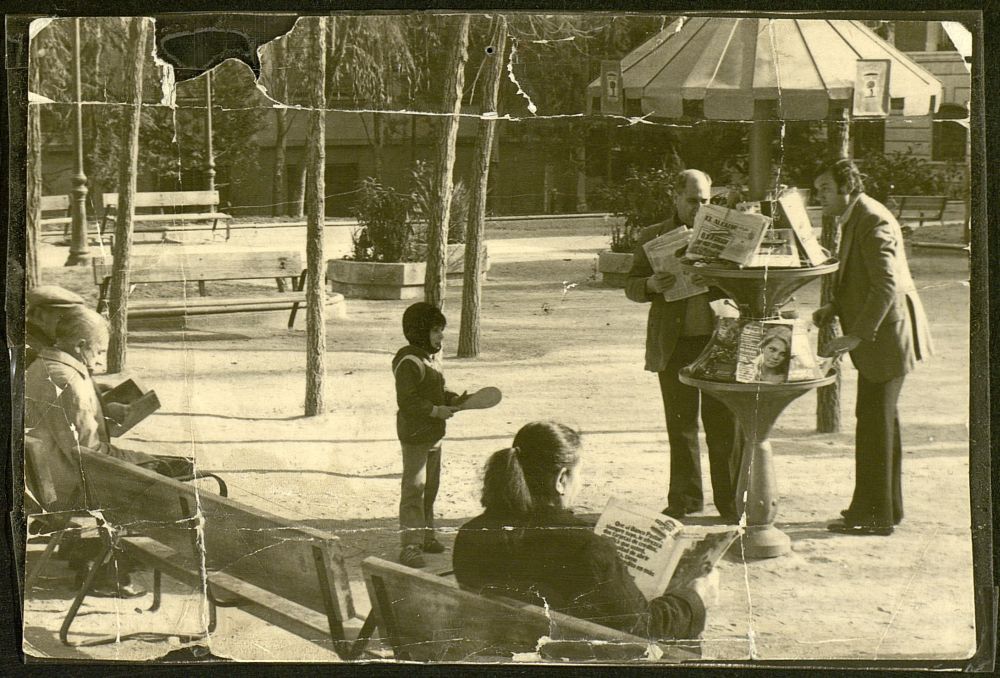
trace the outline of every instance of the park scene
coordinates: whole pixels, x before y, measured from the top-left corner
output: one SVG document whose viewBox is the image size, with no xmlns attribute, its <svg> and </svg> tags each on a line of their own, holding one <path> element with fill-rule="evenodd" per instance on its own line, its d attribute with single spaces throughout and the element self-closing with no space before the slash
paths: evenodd
<svg viewBox="0 0 1000 678">
<path fill-rule="evenodd" d="M 15 379 L 23 388 L 24 444 L 14 452 L 24 484 L 21 548 L 23 650 L 28 660 L 154 661 L 164 659 L 337 662 L 692 663 L 863 660 L 887 666 L 912 660 L 967 662 L 981 646 L 974 578 L 976 506 L 989 498 L 971 477 L 970 387 L 972 258 L 987 241 L 973 209 L 970 114 L 972 33 L 958 21 L 584 14 L 392 14 L 312 16 L 211 14 L 25 20 L 24 91 L 24 294 Z"/>
</svg>

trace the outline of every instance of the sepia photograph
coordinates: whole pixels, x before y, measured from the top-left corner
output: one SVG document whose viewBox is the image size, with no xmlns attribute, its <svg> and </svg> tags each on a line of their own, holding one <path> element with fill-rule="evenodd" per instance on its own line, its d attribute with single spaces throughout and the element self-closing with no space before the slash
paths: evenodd
<svg viewBox="0 0 1000 678">
<path fill-rule="evenodd" d="M 8 258 L 7 333 L 14 393 L 14 535 L 24 662 L 158 662 L 172 659 L 249 662 L 673 665 L 933 666 L 957 671 L 991 668 L 995 644 L 989 470 L 988 397 L 970 366 L 984 363 L 986 229 L 980 123 L 982 22 L 979 13 L 787 13 L 451 12 L 195 12 L 133 16 L 7 16 L 12 130 L 10 243 L 23 243 L 23 259 Z"/>
</svg>

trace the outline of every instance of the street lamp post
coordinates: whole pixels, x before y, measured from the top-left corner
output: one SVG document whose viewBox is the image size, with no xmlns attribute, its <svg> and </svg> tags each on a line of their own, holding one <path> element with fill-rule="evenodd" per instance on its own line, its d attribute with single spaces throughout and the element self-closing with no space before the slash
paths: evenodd
<svg viewBox="0 0 1000 678">
<path fill-rule="evenodd" d="M 83 131 L 80 38 L 80 18 L 75 18 L 74 23 L 73 55 L 74 61 L 75 113 L 75 172 L 73 176 L 73 184 L 71 210 L 71 232 L 70 251 L 65 266 L 87 265 L 90 260 L 87 227 L 86 200 L 88 191 L 83 158 Z"/>
</svg>

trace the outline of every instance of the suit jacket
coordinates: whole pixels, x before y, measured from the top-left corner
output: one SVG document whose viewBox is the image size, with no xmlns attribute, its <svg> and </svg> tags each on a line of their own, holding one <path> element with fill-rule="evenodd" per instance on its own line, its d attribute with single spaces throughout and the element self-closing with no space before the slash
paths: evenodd
<svg viewBox="0 0 1000 678">
<path fill-rule="evenodd" d="M 667 302 L 661 294 L 650 294 L 646 287 L 646 279 L 654 273 L 643 247 L 644 243 L 677 227 L 678 223 L 675 214 L 663 222 L 644 228 L 639 234 L 633 256 L 633 263 L 627 279 L 625 289 L 626 295 L 630 300 L 641 303 L 651 303 L 647 324 L 645 367 L 646 371 L 659 372 L 664 370 L 682 333 L 688 303 L 699 303 L 707 305 L 709 301 L 723 296 L 718 290 L 686 299 L 671 302 Z"/>
<path fill-rule="evenodd" d="M 859 337 L 863 340 L 851 353 L 852 363 L 865 378 L 878 384 L 906 374 L 920 361 L 933 354 L 933 345 L 926 317 L 909 270 L 900 227 L 896 220 L 884 205 L 862 193 L 842 229 L 840 255 L 840 265 L 833 303 L 845 333 Z"/>
</svg>

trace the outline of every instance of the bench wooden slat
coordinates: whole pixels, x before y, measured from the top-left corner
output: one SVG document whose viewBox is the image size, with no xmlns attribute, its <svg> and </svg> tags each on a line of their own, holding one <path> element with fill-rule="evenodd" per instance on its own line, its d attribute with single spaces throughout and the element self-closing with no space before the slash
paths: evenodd
<svg viewBox="0 0 1000 678">
<path fill-rule="evenodd" d="M 247 306 L 264 307 L 284 307 L 296 302 L 305 303 L 305 292 L 284 292 L 268 296 L 235 298 L 215 297 L 191 297 L 181 300 L 147 299 L 129 300 L 129 312 L 154 309 L 161 309 L 165 311 L 189 309 L 239 307 Z"/>
<path fill-rule="evenodd" d="M 98 507 L 110 524 L 126 526 L 131 534 L 138 533 L 175 548 L 191 537 L 195 521 L 188 519 L 199 511 L 205 566 L 210 572 L 223 573 L 325 615 L 329 599 L 333 616 L 342 621 L 356 616 L 350 592 L 339 539 L 333 535 L 292 522 L 259 509 L 196 488 L 104 454 L 83 450 L 81 454 L 82 472 L 90 505 Z M 325 579 L 328 589 L 320 588 L 320 575 Z"/>
<path fill-rule="evenodd" d="M 219 194 L 217 190 L 205 190 L 200 191 L 148 192 L 135 192 L 134 197 L 134 207 L 178 207 L 198 205 L 217 205 L 219 201 Z M 103 193 L 102 201 L 105 208 L 117 209 L 119 198 L 119 193 Z"/>
<path fill-rule="evenodd" d="M 182 252 L 161 256 L 147 256 L 131 257 L 130 283 L 143 283 L 255 279 L 299 276 L 304 269 L 300 253 L 291 251 L 263 252 Z M 92 264 L 95 284 L 100 284 L 111 275 L 113 256 L 93 257 Z"/>
<path fill-rule="evenodd" d="M 134 213 L 134 221 L 151 222 L 170 222 L 193 221 L 209 221 L 219 219 L 229 219 L 229 215 L 221 213 L 212 212 L 210 213 L 186 213 L 152 214 Z M 107 221 L 114 221 L 113 216 Z"/>
<path fill-rule="evenodd" d="M 643 657 L 652 643 L 645 639 L 563 614 L 505 598 L 486 597 L 461 589 L 454 581 L 370 556 L 362 564 L 366 584 L 382 635 L 390 640 L 397 658 L 419 661 L 469 661 L 479 657 L 510 658 L 513 653 L 536 651 L 539 639 L 546 636 L 553 640 L 549 651 L 558 650 L 559 655 L 578 660 L 635 660 Z M 677 643 L 655 643 L 664 652 L 661 661 L 676 662 L 700 658 L 697 641 L 682 641 Z"/>
<path fill-rule="evenodd" d="M 895 195 L 889 197 L 889 202 L 892 207 L 893 213 L 899 221 L 911 223 L 915 220 L 920 226 L 925 222 L 943 222 L 945 212 L 947 208 L 947 196 L 923 196 Z"/>
<path fill-rule="evenodd" d="M 69 210 L 70 206 L 70 200 L 68 195 L 55 195 L 51 196 L 41 196 L 41 211 Z"/>
</svg>

